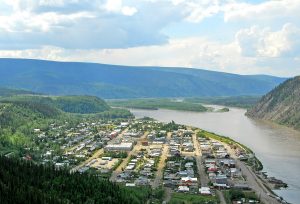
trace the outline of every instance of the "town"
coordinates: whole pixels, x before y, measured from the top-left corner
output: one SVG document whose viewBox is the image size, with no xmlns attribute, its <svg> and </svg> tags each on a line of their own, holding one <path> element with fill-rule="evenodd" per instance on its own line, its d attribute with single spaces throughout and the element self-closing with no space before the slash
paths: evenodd
<svg viewBox="0 0 300 204">
<path fill-rule="evenodd" d="M 116 183 L 132 188 L 141 186 L 156 189 L 160 189 L 165 193 L 157 203 L 178 203 L 188 200 L 187 203 L 199 202 L 206 203 L 285 203 L 270 190 L 271 182 L 267 182 L 268 178 L 259 171 L 261 165 L 252 152 L 246 147 L 234 141 L 200 129 L 172 123 L 162 123 L 149 118 L 140 119 L 106 120 L 88 120 L 73 124 L 66 121 L 63 125 L 53 123 L 45 129 L 33 129 L 36 136 L 36 143 L 44 145 L 40 151 L 39 162 L 43 164 L 54 164 L 56 169 L 69 168 L 71 172 L 92 173 Z M 29 154 L 24 159 L 32 159 Z"/>
</svg>

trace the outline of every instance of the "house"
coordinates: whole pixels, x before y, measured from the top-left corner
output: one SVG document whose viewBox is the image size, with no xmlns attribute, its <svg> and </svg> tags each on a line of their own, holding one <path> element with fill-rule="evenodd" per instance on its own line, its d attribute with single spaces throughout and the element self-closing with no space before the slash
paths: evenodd
<svg viewBox="0 0 300 204">
<path fill-rule="evenodd" d="M 135 167 L 135 165 L 129 165 L 124 169 L 127 170 L 133 170 Z"/>
<path fill-rule="evenodd" d="M 134 183 L 126 183 L 125 186 L 128 187 L 135 187 L 137 185 Z"/>
<path fill-rule="evenodd" d="M 189 192 L 189 187 L 187 186 L 178 186 L 178 192 Z"/>
<path fill-rule="evenodd" d="M 211 191 L 209 187 L 203 187 L 199 188 L 199 193 L 202 195 L 211 195 L 212 194 Z"/>
<path fill-rule="evenodd" d="M 139 177 L 139 178 L 135 180 L 135 184 L 139 186 L 142 186 L 149 185 L 149 181 L 147 177 Z"/>
<path fill-rule="evenodd" d="M 197 185 L 198 178 L 197 180 L 197 178 L 187 177 L 182 177 L 180 181 L 181 185 L 184 186 L 192 186 Z"/>
<path fill-rule="evenodd" d="M 208 166 L 207 172 L 209 173 L 213 173 L 218 171 L 218 169 L 216 165 L 212 165 Z"/>
<path fill-rule="evenodd" d="M 222 174 L 218 174 L 220 175 L 217 175 L 215 179 L 215 183 L 220 184 L 224 184 L 228 185 L 228 183 L 227 176 Z"/>
<path fill-rule="evenodd" d="M 235 184 L 234 183 L 233 188 L 243 190 L 250 190 L 251 189 L 248 184 L 244 183 L 246 184 Z"/>
<path fill-rule="evenodd" d="M 187 171 L 180 171 L 179 170 L 178 175 L 182 177 L 186 177 L 187 175 Z"/>
<path fill-rule="evenodd" d="M 185 164 L 185 168 L 189 168 L 193 167 L 194 163 L 192 162 L 188 162 Z"/>
<path fill-rule="evenodd" d="M 132 150 L 133 146 L 133 143 L 131 142 L 127 143 L 113 144 L 108 144 L 104 149 L 107 151 L 128 151 Z"/>
</svg>

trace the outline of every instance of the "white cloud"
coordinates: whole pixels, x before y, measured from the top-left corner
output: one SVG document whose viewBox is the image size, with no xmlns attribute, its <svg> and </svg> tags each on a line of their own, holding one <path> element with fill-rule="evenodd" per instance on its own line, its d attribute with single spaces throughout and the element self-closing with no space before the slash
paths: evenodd
<svg viewBox="0 0 300 204">
<path fill-rule="evenodd" d="M 51 30 L 51 27 L 58 27 L 73 23 L 80 19 L 85 18 L 94 18 L 93 13 L 83 12 L 73 13 L 68 15 L 64 14 L 59 14 L 54 12 L 50 12 L 39 14 L 33 14 L 26 11 L 17 12 L 9 16 L 0 16 L 0 32 L 1 29 L 5 32 L 47 32 Z"/>
<path fill-rule="evenodd" d="M 258 4 L 244 3 L 239 3 L 235 2 L 229 3 L 224 6 L 224 17 L 225 21 L 230 21 L 234 20 L 238 21 L 245 20 L 273 20 L 276 18 L 296 17 L 300 17 L 300 0 L 272 0 L 266 1 Z"/>
<path fill-rule="evenodd" d="M 168 0 L 171 1 L 173 5 L 182 7 L 182 12 L 186 21 L 197 23 L 202 21 L 206 18 L 211 17 L 223 11 L 223 6 L 227 4 L 228 0 Z"/>
<path fill-rule="evenodd" d="M 127 16 L 131 16 L 135 14 L 138 10 L 134 7 L 132 7 L 124 6 L 121 11 L 122 11 L 123 14 Z"/>
<path fill-rule="evenodd" d="M 300 56 L 300 29 L 297 27 L 289 23 L 283 25 L 282 29 L 278 31 L 273 31 L 269 28 L 262 28 L 255 26 L 250 27 L 252 28 L 247 29 L 243 29 L 239 31 L 236 35 L 236 39 L 241 49 L 241 53 L 245 56 L 249 56 L 254 57 L 252 56 L 263 57 L 287 57 Z"/>
<path fill-rule="evenodd" d="M 106 5 L 105 3 L 104 7 L 107 11 L 114 12 L 119 12 L 122 8 L 122 0 L 107 0 Z"/>
<path fill-rule="evenodd" d="M 0 2 L 0 9 L 8 10 L 7 7 L 11 8 L 11 12 L 0 12 L 0 49 L 25 49 L 38 48 L 44 46 L 50 46 L 79 49 L 108 48 L 122 48 L 138 46 L 159 44 L 167 42 L 167 36 L 161 32 L 165 26 L 177 20 L 177 12 L 168 4 L 160 2 L 141 2 L 134 6 L 126 1 L 118 0 L 97 0 L 93 1 L 85 0 L 49 0 L 9 1 L 5 2 Z M 153 16 L 153 8 L 156 9 L 156 16 Z M 138 12 L 138 7 L 142 8 L 144 12 Z"/>
<path fill-rule="evenodd" d="M 121 0 L 107 0 L 106 4 L 104 6 L 105 9 L 110 12 L 122 13 L 123 15 L 130 16 L 134 15 L 138 10 L 134 7 L 126 6 L 123 5 L 123 1 Z"/>
</svg>

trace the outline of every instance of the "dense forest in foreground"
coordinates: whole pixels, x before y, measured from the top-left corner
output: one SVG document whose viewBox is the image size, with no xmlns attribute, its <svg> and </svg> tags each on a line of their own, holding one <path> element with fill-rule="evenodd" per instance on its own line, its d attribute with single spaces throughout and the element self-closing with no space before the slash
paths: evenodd
<svg viewBox="0 0 300 204">
<path fill-rule="evenodd" d="M 70 203 L 79 203 L 128 204 L 133 204 L 146 203 L 150 195 L 150 189 L 145 187 L 133 188 L 128 188 L 109 182 L 111 181 L 99 179 L 96 175 L 87 174 L 71 173 L 67 170 L 57 170 L 52 166 L 36 165 L 28 161 L 9 158 L 0 156 L 0 203 L 6 204 L 17 203 Z"/>
</svg>

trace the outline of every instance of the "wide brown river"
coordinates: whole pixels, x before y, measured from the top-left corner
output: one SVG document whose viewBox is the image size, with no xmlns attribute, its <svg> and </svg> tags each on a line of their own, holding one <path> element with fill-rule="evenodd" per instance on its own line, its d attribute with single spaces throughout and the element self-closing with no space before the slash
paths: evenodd
<svg viewBox="0 0 300 204">
<path fill-rule="evenodd" d="M 162 109 L 158 110 L 151 110 L 129 109 L 137 118 L 148 116 L 162 122 L 169 122 L 173 120 L 177 123 L 198 127 L 221 135 L 228 136 L 241 143 L 251 148 L 262 162 L 265 170 L 269 176 L 273 176 L 284 181 L 289 186 L 287 189 L 277 190 L 276 193 L 290 203 L 300 204 L 300 132 L 277 125 L 250 119 L 244 115 L 246 111 L 245 109 L 231 108 L 229 112 L 222 113 L 212 112 L 203 113 L 179 111 L 167 110 Z"/>
</svg>

